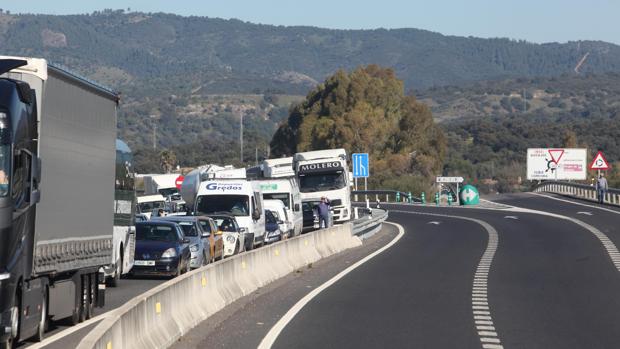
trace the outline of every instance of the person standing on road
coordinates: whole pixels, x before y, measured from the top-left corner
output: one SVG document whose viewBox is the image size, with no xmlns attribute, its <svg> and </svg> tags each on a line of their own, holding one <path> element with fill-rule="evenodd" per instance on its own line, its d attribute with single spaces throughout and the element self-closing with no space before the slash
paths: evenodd
<svg viewBox="0 0 620 349">
<path fill-rule="evenodd" d="M 596 187 L 598 195 L 598 200 L 600 204 L 604 203 L 605 194 L 608 189 L 608 184 L 606 179 L 602 173 L 601 173 L 597 181 Z"/>
<path fill-rule="evenodd" d="M 318 206 L 319 223 L 319 227 L 321 228 L 325 228 L 329 227 L 329 223 L 330 205 L 329 200 L 325 197 L 321 197 L 321 200 Z"/>
</svg>

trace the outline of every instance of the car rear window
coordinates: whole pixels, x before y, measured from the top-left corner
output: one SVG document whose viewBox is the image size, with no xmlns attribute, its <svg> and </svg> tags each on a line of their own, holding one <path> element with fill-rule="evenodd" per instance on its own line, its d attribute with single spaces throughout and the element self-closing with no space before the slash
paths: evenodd
<svg viewBox="0 0 620 349">
<path fill-rule="evenodd" d="M 175 230 L 172 226 L 164 225 L 154 225 L 150 224 L 148 225 L 138 225 L 136 228 L 136 239 L 143 241 L 155 241 L 174 242 L 178 240 L 177 234 Z"/>
</svg>

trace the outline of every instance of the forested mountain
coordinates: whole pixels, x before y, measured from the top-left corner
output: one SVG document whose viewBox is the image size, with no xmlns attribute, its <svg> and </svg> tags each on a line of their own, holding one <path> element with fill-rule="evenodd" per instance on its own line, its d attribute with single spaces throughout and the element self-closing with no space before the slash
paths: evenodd
<svg viewBox="0 0 620 349">
<path fill-rule="evenodd" d="M 582 73 L 620 71 L 620 47 L 609 43 L 588 41 L 564 43 L 537 44 L 506 39 L 485 39 L 448 36 L 418 29 L 334 30 L 311 27 L 290 27 L 254 24 L 241 21 L 202 17 L 188 17 L 159 13 L 143 13 L 107 10 L 83 15 L 0 15 L 0 44 L 4 54 L 28 55 L 48 57 L 77 70 L 88 76 L 120 86 L 143 79 L 154 80 L 157 87 L 168 92 L 179 85 L 210 90 L 214 93 L 251 92 L 255 90 L 278 89 L 287 94 L 309 91 L 312 86 L 340 68 L 351 69 L 361 65 L 374 64 L 392 68 L 404 81 L 407 89 L 511 77 L 548 76 L 573 72 L 580 61 L 587 55 L 579 69 Z"/>
<path fill-rule="evenodd" d="M 433 118 L 440 121 L 448 143 L 443 174 L 457 174 L 491 183 L 488 189 L 513 190 L 524 175 L 525 149 L 530 146 L 562 146 L 568 144 L 604 149 L 610 162 L 620 161 L 618 134 L 620 127 L 620 46 L 592 41 L 540 44 L 511 40 L 448 36 L 418 29 L 336 30 L 315 28 L 259 25 L 241 21 L 202 17 L 185 17 L 169 14 L 105 10 L 90 14 L 61 16 L 0 13 L 0 54 L 45 57 L 95 80 L 111 86 L 122 94 L 119 118 L 119 135 L 135 149 L 140 172 L 157 171 L 159 164 L 158 151 L 168 148 L 177 153 L 182 166 L 193 166 L 206 162 L 228 163 L 239 160 L 239 126 L 242 117 L 245 130 L 245 161 L 269 155 L 268 145 L 279 123 L 290 117 L 289 108 L 341 68 L 349 72 L 372 63 L 392 69 L 396 77 L 404 81 L 404 90 L 432 108 Z M 620 171 L 612 176 L 620 186 Z"/>
<path fill-rule="evenodd" d="M 614 163 L 609 179 L 612 186 L 620 188 L 620 86 L 620 74 L 609 74 L 580 76 L 568 75 L 551 78 L 526 78 L 481 82 L 466 86 L 433 88 L 417 93 L 421 101 L 431 105 L 436 119 L 440 121 L 448 140 L 448 152 L 444 172 L 448 174 L 457 174 L 472 179 L 485 179 L 488 185 L 480 184 L 488 189 L 507 191 L 518 189 L 525 179 L 526 148 L 541 147 L 588 147 L 591 158 L 599 150 L 604 151 L 608 160 Z"/>
</svg>

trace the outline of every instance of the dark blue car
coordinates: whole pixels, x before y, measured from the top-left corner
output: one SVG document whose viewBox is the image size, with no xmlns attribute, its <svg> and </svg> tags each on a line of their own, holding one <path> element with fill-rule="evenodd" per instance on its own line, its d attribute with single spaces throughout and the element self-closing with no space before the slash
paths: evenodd
<svg viewBox="0 0 620 349">
<path fill-rule="evenodd" d="M 136 243 L 134 263 L 131 273 L 135 275 L 157 275 L 176 276 L 189 271 L 191 257 L 189 240 L 184 236 L 182 228 L 176 222 L 158 221 L 148 221 L 136 223 Z"/>
<path fill-rule="evenodd" d="M 265 210 L 265 214 L 266 224 L 265 223 L 266 232 L 265 243 L 267 244 L 275 242 L 282 240 L 283 236 L 283 232 L 279 228 L 279 222 L 275 215 L 269 210 Z"/>
</svg>

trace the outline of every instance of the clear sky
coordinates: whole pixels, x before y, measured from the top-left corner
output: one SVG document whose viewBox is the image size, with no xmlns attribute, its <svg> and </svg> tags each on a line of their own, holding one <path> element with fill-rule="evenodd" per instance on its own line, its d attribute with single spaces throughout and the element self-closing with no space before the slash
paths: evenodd
<svg viewBox="0 0 620 349">
<path fill-rule="evenodd" d="M 523 39 L 533 42 L 564 42 L 572 40 L 600 40 L 620 44 L 620 0 L 523 0 L 519 1 L 493 0 L 327 0 L 187 0 L 130 0 L 126 1 L 112 0 L 99 1 L 91 0 L 29 0 L 0 3 L 0 8 L 18 13 L 70 14 L 87 13 L 108 8 L 147 12 L 164 12 L 177 14 L 239 19 L 255 23 L 282 25 L 305 25 L 341 29 L 405 28 L 420 28 L 451 35 L 485 37 L 505 37 L 515 39 Z"/>
</svg>

